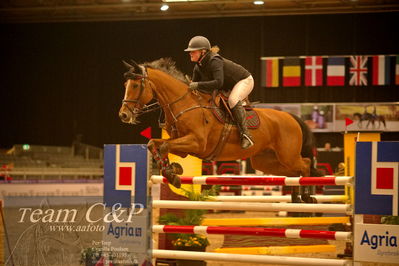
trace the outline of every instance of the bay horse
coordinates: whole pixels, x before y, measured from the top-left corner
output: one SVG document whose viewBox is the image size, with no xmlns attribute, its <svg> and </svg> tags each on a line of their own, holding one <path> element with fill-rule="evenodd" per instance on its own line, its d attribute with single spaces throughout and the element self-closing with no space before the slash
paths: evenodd
<svg viewBox="0 0 399 266">
<path fill-rule="evenodd" d="M 250 158 L 252 168 L 262 171 L 266 174 L 288 176 L 314 176 L 318 173 L 314 166 L 313 155 L 314 141 L 313 134 L 304 122 L 297 117 L 286 112 L 270 109 L 262 109 L 254 108 L 259 117 L 260 125 L 257 129 L 251 130 L 255 145 L 245 150 L 240 147 L 240 136 L 237 128 L 233 125 L 229 133 L 223 128 L 227 127 L 219 122 L 212 113 L 211 96 L 197 91 L 190 90 L 187 81 L 184 76 L 175 66 L 175 62 L 168 58 L 161 59 L 139 65 L 132 60 L 130 64 L 123 62 L 129 70 L 124 74 L 125 80 L 125 93 L 119 113 L 120 120 L 125 123 L 136 124 L 141 114 L 157 109 L 162 109 L 165 116 L 165 128 L 171 139 L 151 139 L 148 143 L 148 148 L 161 170 L 162 175 L 167 178 L 170 184 L 180 188 L 180 179 L 177 175 L 182 174 L 182 169 L 175 165 L 169 164 L 168 156 L 169 152 L 182 157 L 192 155 L 202 159 L 211 159 L 219 161 L 224 161 Z M 152 99 L 156 99 L 156 103 L 149 104 Z"/>
</svg>

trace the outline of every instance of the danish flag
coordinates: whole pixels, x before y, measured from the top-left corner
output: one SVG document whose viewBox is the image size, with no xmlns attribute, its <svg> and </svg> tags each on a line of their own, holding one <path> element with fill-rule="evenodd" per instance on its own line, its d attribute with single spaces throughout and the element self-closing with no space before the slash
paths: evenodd
<svg viewBox="0 0 399 266">
<path fill-rule="evenodd" d="M 323 68 L 323 60 L 321 56 L 309 56 L 305 58 L 305 85 L 308 86 L 321 86 L 323 82 L 323 72 L 322 74 Z"/>
<path fill-rule="evenodd" d="M 399 142 L 358 142 L 356 148 L 356 181 L 355 214 L 366 214 L 389 215 L 398 216 L 399 200 L 398 178 L 399 160 Z"/>
</svg>

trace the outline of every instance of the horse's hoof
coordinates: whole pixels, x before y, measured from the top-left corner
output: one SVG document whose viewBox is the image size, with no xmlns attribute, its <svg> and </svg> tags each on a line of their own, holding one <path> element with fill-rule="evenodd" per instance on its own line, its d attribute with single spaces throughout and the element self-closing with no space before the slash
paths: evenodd
<svg viewBox="0 0 399 266">
<path fill-rule="evenodd" d="M 302 197 L 301 198 L 303 202 L 308 203 L 315 203 L 316 199 L 312 197 L 308 194 L 304 194 L 300 196 Z"/>
<path fill-rule="evenodd" d="M 168 177 L 167 178 L 168 182 L 172 185 L 177 188 L 180 188 L 181 187 L 181 183 L 180 179 L 177 175 L 173 174 Z"/>
<path fill-rule="evenodd" d="M 291 197 L 291 202 L 294 203 L 301 203 L 302 202 L 299 196 L 300 195 L 292 194 Z"/>
<path fill-rule="evenodd" d="M 183 169 L 181 165 L 178 163 L 175 162 L 171 163 L 171 166 L 173 170 L 173 174 L 174 173 L 178 175 L 182 175 L 183 173 Z"/>
<path fill-rule="evenodd" d="M 162 175 L 167 179 L 169 184 L 173 185 L 174 187 L 179 188 L 181 187 L 181 182 L 179 177 L 174 173 L 172 167 L 168 168 L 163 171 L 162 170 Z"/>
</svg>

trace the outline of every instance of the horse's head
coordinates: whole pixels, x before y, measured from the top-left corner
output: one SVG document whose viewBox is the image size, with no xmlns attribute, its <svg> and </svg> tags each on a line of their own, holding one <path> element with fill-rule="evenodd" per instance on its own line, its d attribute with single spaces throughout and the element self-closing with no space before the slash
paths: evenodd
<svg viewBox="0 0 399 266">
<path fill-rule="evenodd" d="M 149 87 L 151 82 L 148 80 L 146 71 L 145 67 L 139 65 L 135 62 L 131 60 L 131 64 L 124 61 L 123 62 L 128 69 L 124 76 L 126 80 L 124 84 L 125 88 L 125 95 L 122 101 L 122 105 L 119 111 L 119 116 L 122 122 L 126 123 L 137 124 L 137 117 L 144 112 L 142 108 L 146 109 L 146 104 L 152 100 L 154 95 L 152 91 Z"/>
</svg>

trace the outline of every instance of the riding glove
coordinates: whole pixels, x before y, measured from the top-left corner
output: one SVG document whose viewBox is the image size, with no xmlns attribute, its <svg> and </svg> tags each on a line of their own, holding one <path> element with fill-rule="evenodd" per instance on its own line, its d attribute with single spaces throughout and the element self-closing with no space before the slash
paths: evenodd
<svg viewBox="0 0 399 266">
<path fill-rule="evenodd" d="M 189 85 L 190 90 L 197 90 L 198 88 L 198 82 L 191 82 Z"/>
</svg>

